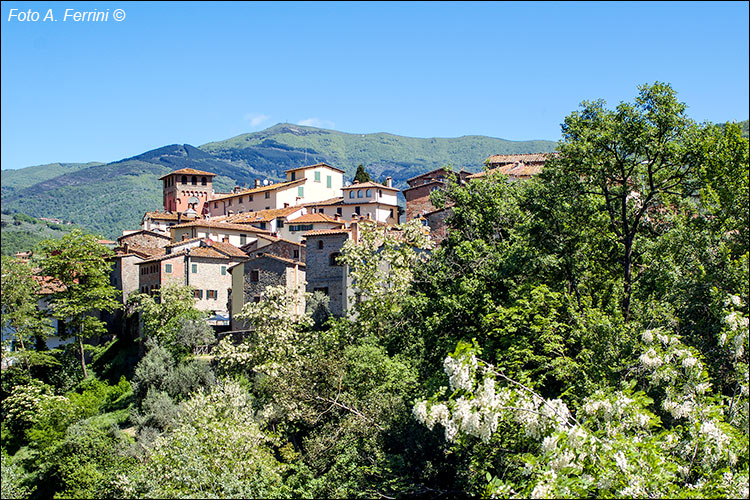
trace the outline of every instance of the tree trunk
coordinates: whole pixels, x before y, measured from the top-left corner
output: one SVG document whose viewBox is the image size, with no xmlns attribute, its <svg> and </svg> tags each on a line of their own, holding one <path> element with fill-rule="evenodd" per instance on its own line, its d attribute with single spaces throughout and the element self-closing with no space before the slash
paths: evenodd
<svg viewBox="0 0 750 500">
<path fill-rule="evenodd" d="M 632 288 L 632 274 L 631 270 L 632 264 L 632 255 L 633 239 L 629 237 L 626 237 L 624 242 L 625 246 L 625 250 L 623 266 L 624 266 L 623 301 L 623 312 L 624 320 L 627 324 L 629 321 L 630 307 L 630 303 Z"/>
<path fill-rule="evenodd" d="M 79 343 L 79 347 L 81 356 L 81 363 L 83 371 L 84 378 L 87 378 L 87 372 L 85 360 L 85 352 L 83 347 L 82 336 L 82 332 L 79 331 L 78 339 Z"/>
</svg>

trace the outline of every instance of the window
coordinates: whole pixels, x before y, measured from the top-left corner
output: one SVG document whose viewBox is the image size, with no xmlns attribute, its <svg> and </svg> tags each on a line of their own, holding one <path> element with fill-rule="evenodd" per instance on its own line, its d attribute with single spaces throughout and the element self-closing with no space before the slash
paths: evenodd
<svg viewBox="0 0 750 500">
<path fill-rule="evenodd" d="M 270 192 L 265 192 L 265 199 L 269 199 L 270 197 Z"/>
<path fill-rule="evenodd" d="M 196 176 L 192 176 L 191 180 L 191 184 L 193 185 L 197 185 L 197 178 Z"/>
<path fill-rule="evenodd" d="M 329 176 L 327 176 L 326 185 L 327 188 L 331 188 L 332 186 L 332 178 L 329 174 Z"/>
<path fill-rule="evenodd" d="M 313 229 L 313 225 L 311 224 L 307 224 L 309 225 L 290 225 L 289 227 L 289 231 L 292 232 L 304 231 L 308 231 Z"/>
<path fill-rule="evenodd" d="M 329 265 L 332 266 L 339 266 L 338 258 L 339 258 L 341 254 L 337 252 L 330 254 L 329 261 Z"/>
<path fill-rule="evenodd" d="M 206 298 L 209 299 L 217 299 L 218 295 L 217 290 L 206 290 Z"/>
<path fill-rule="evenodd" d="M 323 249 L 324 244 L 322 240 L 319 240 L 318 245 L 318 249 Z"/>
<path fill-rule="evenodd" d="M 298 189 L 298 197 L 304 197 L 304 186 L 299 186 Z"/>
<path fill-rule="evenodd" d="M 202 290 L 194 290 L 194 298 L 197 299 L 202 299 L 203 294 Z"/>
<path fill-rule="evenodd" d="M 256 295 L 256 296 L 253 297 L 253 302 L 255 303 L 259 303 L 261 299 L 261 297 Z"/>
<path fill-rule="evenodd" d="M 296 172 L 291 172 L 291 181 L 295 181 L 296 179 Z"/>
<path fill-rule="evenodd" d="M 201 180 L 201 185 L 206 186 L 207 184 L 207 179 L 206 177 L 202 177 Z"/>
<path fill-rule="evenodd" d="M 246 244 L 247 240 L 247 235 L 245 234 L 240 234 L 240 246 L 242 246 Z"/>
<path fill-rule="evenodd" d="M 324 209 L 320 208 L 319 210 L 318 208 L 318 213 L 322 214 L 326 213 L 324 211 Z"/>
<path fill-rule="evenodd" d="M 390 209 L 390 218 L 393 218 L 394 216 L 394 214 L 393 209 Z"/>
<path fill-rule="evenodd" d="M 352 199 L 354 198 L 355 194 L 353 190 L 350 190 L 349 193 L 349 198 Z"/>
<path fill-rule="evenodd" d="M 188 183 L 187 176 L 183 175 L 181 178 L 181 184 L 186 184 Z"/>
<path fill-rule="evenodd" d="M 362 196 L 362 190 L 357 190 L 357 198 L 362 198 L 363 194 Z"/>
<path fill-rule="evenodd" d="M 337 213 L 338 215 L 342 215 L 342 207 L 337 207 Z"/>
<path fill-rule="evenodd" d="M 192 273 L 197 273 L 197 264 L 193 263 L 191 269 Z"/>
<path fill-rule="evenodd" d="M 239 203 L 241 204 L 243 201 L 243 197 L 239 197 L 238 202 Z"/>
<path fill-rule="evenodd" d="M 165 273 L 169 274 L 172 273 L 172 264 L 165 264 Z"/>
<path fill-rule="evenodd" d="M 260 229 L 265 230 L 266 228 L 266 222 L 260 222 L 259 225 Z"/>
<path fill-rule="evenodd" d="M 294 250 L 293 253 L 293 257 L 294 259 L 298 259 L 300 255 L 299 250 Z"/>
<path fill-rule="evenodd" d="M 284 219 L 282 218 L 277 218 L 276 223 L 277 221 L 277 228 L 283 228 L 284 226 Z"/>
<path fill-rule="evenodd" d="M 215 202 L 214 204 L 214 208 L 218 208 L 218 202 Z"/>
<path fill-rule="evenodd" d="M 367 188 L 365 196 L 369 198 L 370 196 L 371 198 L 371 191 L 372 190 L 368 189 Z"/>
<path fill-rule="evenodd" d="M 232 206 L 232 201 L 231 198 L 228 202 L 228 206 Z"/>
<path fill-rule="evenodd" d="M 251 271 L 251 275 L 250 280 L 252 282 L 258 282 L 259 280 L 259 270 L 257 269 L 255 269 Z"/>
<path fill-rule="evenodd" d="M 314 174 L 314 182 L 321 182 L 321 174 L 319 171 L 315 171 Z"/>
<path fill-rule="evenodd" d="M 314 292 L 321 292 L 327 296 L 329 295 L 328 288 L 329 287 L 317 287 L 319 288 L 314 288 Z"/>
<path fill-rule="evenodd" d="M 252 202 L 253 200 L 253 195 L 249 195 L 248 198 L 248 202 Z"/>
<path fill-rule="evenodd" d="M 380 188 L 378 191 L 378 196 L 381 197 L 383 196 L 382 191 Z"/>
<path fill-rule="evenodd" d="M 225 266 L 221 266 L 221 275 L 226 275 L 227 273 L 227 267 Z"/>
<path fill-rule="evenodd" d="M 361 215 L 360 212 L 360 207 L 358 206 L 355 207 L 355 212 L 357 215 Z"/>
</svg>

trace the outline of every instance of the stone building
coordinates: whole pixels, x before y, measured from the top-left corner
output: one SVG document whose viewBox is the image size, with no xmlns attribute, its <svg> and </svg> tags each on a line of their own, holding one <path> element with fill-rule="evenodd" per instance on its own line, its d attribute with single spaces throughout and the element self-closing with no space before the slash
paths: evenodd
<svg viewBox="0 0 750 500">
<path fill-rule="evenodd" d="M 256 240 L 242 247 L 241 250 L 246 253 L 249 257 L 258 256 L 263 253 L 277 256 L 296 261 L 300 261 L 304 262 L 306 254 L 305 251 L 306 247 L 304 243 L 289 240 L 277 237 L 263 235 L 259 235 Z"/>
<path fill-rule="evenodd" d="M 342 228 L 338 229 L 311 231 L 305 234 L 306 242 L 306 254 L 307 292 L 312 293 L 320 291 L 329 297 L 329 308 L 334 316 L 342 317 L 346 313 L 348 302 L 348 297 L 351 287 L 347 266 L 340 264 L 337 259 L 341 254 L 341 250 L 345 242 L 352 237 L 352 232 L 357 230 Z"/>
<path fill-rule="evenodd" d="M 541 172 L 546 162 L 554 153 L 534 153 L 530 154 L 494 155 L 485 160 L 488 170 L 471 175 L 470 178 L 480 178 L 486 175 L 488 171 L 493 172 L 497 171 L 508 176 L 512 180 L 523 180 L 528 179 Z"/>
<path fill-rule="evenodd" d="M 253 302 L 259 302 L 264 292 L 268 286 L 285 286 L 294 299 L 289 305 L 289 313 L 297 317 L 305 313 L 305 300 L 304 296 L 306 275 L 304 262 L 285 258 L 270 254 L 261 254 L 261 255 L 231 267 L 232 283 L 231 311 L 232 321 L 232 330 L 239 330 L 247 327 L 234 317 L 239 314 L 246 303 Z"/>
<path fill-rule="evenodd" d="M 408 187 L 402 191 L 406 201 L 406 222 L 437 210 L 430 200 L 430 195 L 433 191 L 444 188 L 447 182 L 447 178 L 450 171 L 445 168 L 441 168 L 421 174 L 407 180 Z M 462 170 L 456 174 L 458 182 L 462 184 L 472 174 L 464 170 Z"/>
</svg>

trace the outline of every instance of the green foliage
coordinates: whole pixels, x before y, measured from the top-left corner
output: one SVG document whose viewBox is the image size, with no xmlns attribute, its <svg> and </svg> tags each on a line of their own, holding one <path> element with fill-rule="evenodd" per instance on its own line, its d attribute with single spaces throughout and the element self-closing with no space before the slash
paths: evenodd
<svg viewBox="0 0 750 500">
<path fill-rule="evenodd" d="M 1 491 L 0 498 L 5 499 L 18 499 L 27 497 L 29 489 L 23 483 L 24 472 L 21 466 L 5 453 L 4 449 L 1 454 L 0 473 L 2 474 L 0 484 Z"/>
<path fill-rule="evenodd" d="M 354 177 L 354 181 L 361 183 L 368 182 L 372 180 L 370 174 L 366 172 L 363 165 L 359 163 Z"/>
</svg>

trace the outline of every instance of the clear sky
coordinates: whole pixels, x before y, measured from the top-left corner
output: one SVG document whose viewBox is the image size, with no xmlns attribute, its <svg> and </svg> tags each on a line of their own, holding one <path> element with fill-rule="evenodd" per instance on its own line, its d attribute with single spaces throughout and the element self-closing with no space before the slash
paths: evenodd
<svg viewBox="0 0 750 500">
<path fill-rule="evenodd" d="M 212 3 L 42 2 L 2 2 L 1 51 L 1 167 L 7 169 L 53 162 L 114 161 L 173 143 L 201 144 L 263 129 L 280 122 L 300 123 L 354 133 L 386 132 L 413 137 L 447 137 L 483 135 L 513 140 L 559 139 L 561 121 L 584 100 L 605 99 L 610 106 L 635 99 L 640 83 L 670 82 L 694 120 L 719 122 L 749 118 L 748 2 L 570 2 L 266 3 Z M 65 10 L 109 12 L 106 22 L 64 20 Z M 39 13 L 38 21 L 20 19 L 30 9 Z M 125 12 L 124 20 L 115 21 L 115 8 Z M 50 8 L 55 20 L 43 21 Z"/>
</svg>

